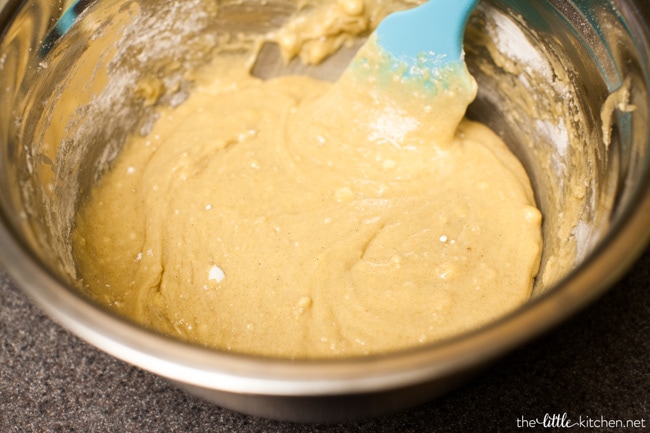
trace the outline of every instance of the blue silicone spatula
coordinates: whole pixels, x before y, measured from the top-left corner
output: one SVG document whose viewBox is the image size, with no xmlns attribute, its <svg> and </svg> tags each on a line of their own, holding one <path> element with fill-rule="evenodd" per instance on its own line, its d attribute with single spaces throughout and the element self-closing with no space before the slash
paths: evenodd
<svg viewBox="0 0 650 433">
<path fill-rule="evenodd" d="M 368 130 L 366 135 L 388 137 L 390 142 L 400 145 L 413 146 L 410 136 L 419 141 L 416 130 L 426 131 L 439 144 L 450 143 L 458 126 L 464 117 L 467 108 L 477 94 L 477 84 L 469 72 L 464 60 L 463 42 L 465 29 L 470 15 L 479 0 L 430 0 L 417 7 L 394 13 L 384 18 L 365 44 L 361 47 L 339 81 L 335 85 L 346 99 L 367 101 L 366 105 L 360 106 L 369 124 L 362 127 Z M 423 128 L 409 127 L 422 124 Z"/>
<path fill-rule="evenodd" d="M 429 69 L 440 69 L 454 63 L 463 62 L 463 37 L 470 14 L 477 4 L 479 0 L 429 0 L 419 6 L 408 10 L 394 13 L 386 17 L 379 25 L 375 31 L 378 45 L 398 61 L 408 66 L 405 70 L 406 75 L 425 67 Z"/>
</svg>

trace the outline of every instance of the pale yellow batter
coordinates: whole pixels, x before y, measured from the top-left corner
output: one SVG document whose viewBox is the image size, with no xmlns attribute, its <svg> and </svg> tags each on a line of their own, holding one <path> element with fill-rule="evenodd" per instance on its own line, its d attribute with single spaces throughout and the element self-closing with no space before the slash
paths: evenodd
<svg viewBox="0 0 650 433">
<path fill-rule="evenodd" d="M 541 249 L 540 216 L 524 169 L 499 138 L 484 125 L 460 119 L 476 91 L 474 82 L 464 77 L 459 86 L 430 99 L 426 93 L 409 101 L 383 97 L 373 86 L 349 74 L 333 85 L 302 77 L 286 77 L 263 81 L 250 76 L 242 59 L 223 59 L 198 82 L 189 100 L 176 109 L 164 111 L 148 137 L 133 137 L 79 212 L 73 238 L 79 273 L 89 294 L 118 313 L 164 333 L 204 345 L 244 353 L 286 357 L 337 357 L 390 351 L 436 341 L 485 324 L 517 308 L 529 299 Z"/>
</svg>

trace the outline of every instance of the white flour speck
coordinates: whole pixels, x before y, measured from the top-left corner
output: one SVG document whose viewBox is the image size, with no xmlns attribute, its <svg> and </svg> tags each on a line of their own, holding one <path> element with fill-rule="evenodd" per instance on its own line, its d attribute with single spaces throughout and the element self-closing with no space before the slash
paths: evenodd
<svg viewBox="0 0 650 433">
<path fill-rule="evenodd" d="M 213 265 L 209 271 L 208 278 L 211 281 L 216 281 L 217 283 L 221 282 L 225 278 L 225 274 L 223 270 L 218 266 L 217 265 Z"/>
</svg>

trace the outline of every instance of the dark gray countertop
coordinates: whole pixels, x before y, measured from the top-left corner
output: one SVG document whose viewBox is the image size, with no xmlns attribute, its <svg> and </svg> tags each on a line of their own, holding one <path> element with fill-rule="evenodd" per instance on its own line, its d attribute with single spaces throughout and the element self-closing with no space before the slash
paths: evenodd
<svg viewBox="0 0 650 433">
<path fill-rule="evenodd" d="M 162 379 L 123 363 L 91 347 L 52 322 L 0 271 L 0 433 L 51 432 L 374 432 L 473 432 L 556 431 L 551 428 L 519 428 L 524 422 L 564 413 L 573 421 L 582 419 L 585 424 L 561 431 L 591 431 L 636 432 L 650 431 L 650 248 L 645 253 L 625 277 L 599 300 L 556 329 L 511 353 L 482 375 L 454 392 L 411 410 L 357 423 L 330 425 L 305 425 L 284 423 L 246 416 L 222 409 L 178 390 Z M 604 422 L 637 421 L 638 428 L 595 428 Z"/>
</svg>

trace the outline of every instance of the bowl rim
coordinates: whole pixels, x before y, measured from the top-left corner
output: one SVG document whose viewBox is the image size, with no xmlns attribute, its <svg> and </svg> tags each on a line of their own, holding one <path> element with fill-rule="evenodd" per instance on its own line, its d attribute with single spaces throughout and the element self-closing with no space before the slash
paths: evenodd
<svg viewBox="0 0 650 433">
<path fill-rule="evenodd" d="M 69 288 L 41 264 L 8 228 L 4 213 L 0 213 L 0 262 L 15 281 L 52 319 L 85 341 L 123 361 L 180 383 L 229 392 L 268 395 L 331 395 L 382 391 L 430 381 L 486 363 L 551 328 L 604 293 L 627 270 L 643 251 L 650 240 L 650 169 L 646 169 L 642 179 L 636 186 L 632 200 L 635 205 L 625 210 L 590 256 L 555 286 L 510 314 L 477 330 L 437 343 L 390 353 L 338 359 L 295 360 L 244 355 L 200 347 L 147 330 L 90 303 L 82 294 Z"/>
</svg>

